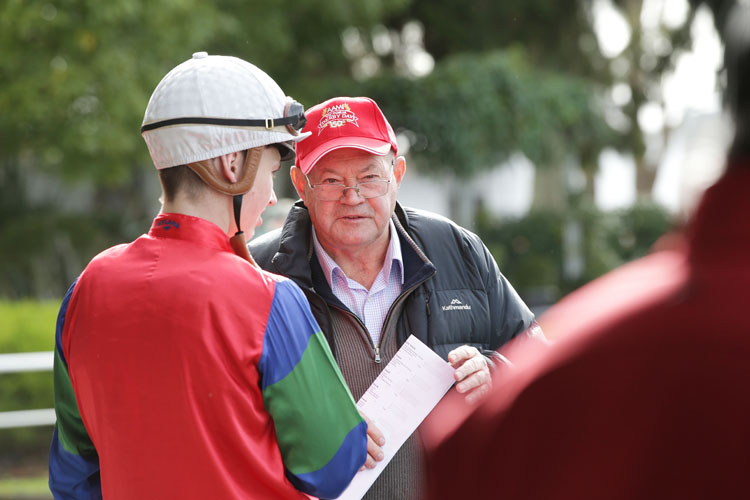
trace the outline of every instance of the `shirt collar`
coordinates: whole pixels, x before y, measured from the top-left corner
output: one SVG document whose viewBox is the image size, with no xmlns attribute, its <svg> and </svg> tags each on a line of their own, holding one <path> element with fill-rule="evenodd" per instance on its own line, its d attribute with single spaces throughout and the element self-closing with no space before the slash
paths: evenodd
<svg viewBox="0 0 750 500">
<path fill-rule="evenodd" d="M 228 235 L 215 224 L 205 219 L 178 213 L 159 213 L 154 220 L 148 234 L 150 237 L 159 238 L 178 239 L 192 242 L 222 250 L 233 252 Z"/>
<path fill-rule="evenodd" d="M 403 284 L 404 280 L 403 262 L 400 242 L 396 228 L 391 219 L 389 226 L 390 239 L 386 254 L 382 271 L 387 280 L 390 276 L 394 261 L 398 263 L 398 268 L 400 284 Z M 333 275 L 334 271 L 338 271 L 342 276 L 346 276 L 342 269 L 324 249 L 318 240 L 314 225 L 312 228 L 312 235 L 315 251 L 322 269 L 330 287 L 333 288 Z"/>
</svg>

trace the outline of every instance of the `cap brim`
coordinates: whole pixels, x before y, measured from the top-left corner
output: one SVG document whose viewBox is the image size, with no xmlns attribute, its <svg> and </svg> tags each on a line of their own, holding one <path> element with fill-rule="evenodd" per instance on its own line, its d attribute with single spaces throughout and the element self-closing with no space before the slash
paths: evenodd
<svg viewBox="0 0 750 500">
<path fill-rule="evenodd" d="M 339 137 L 326 142 L 322 144 L 307 154 L 303 159 L 299 161 L 298 167 L 306 174 L 312 169 L 323 156 L 335 150 L 349 148 L 362 150 L 380 156 L 385 156 L 392 148 L 391 143 L 375 139 L 360 137 Z"/>
</svg>

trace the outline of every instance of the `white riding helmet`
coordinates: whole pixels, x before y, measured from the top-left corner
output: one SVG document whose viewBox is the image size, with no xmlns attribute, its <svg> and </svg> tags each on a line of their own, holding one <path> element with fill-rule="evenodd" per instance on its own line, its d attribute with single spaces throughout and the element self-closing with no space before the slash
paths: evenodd
<svg viewBox="0 0 750 500">
<path fill-rule="evenodd" d="M 286 96 L 274 80 L 256 66 L 236 57 L 224 56 L 210 56 L 203 52 L 196 52 L 193 57 L 174 68 L 158 84 L 147 105 L 141 130 L 155 166 L 159 169 L 191 164 L 234 152 L 272 145 L 282 145 L 282 159 L 292 159 L 294 154 L 293 144 L 311 134 L 300 134 L 305 120 L 304 107 Z"/>
</svg>

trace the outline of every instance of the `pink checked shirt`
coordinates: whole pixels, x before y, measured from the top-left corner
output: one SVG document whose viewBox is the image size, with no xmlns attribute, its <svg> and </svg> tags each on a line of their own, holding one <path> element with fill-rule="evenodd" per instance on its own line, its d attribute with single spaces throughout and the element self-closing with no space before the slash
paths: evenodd
<svg viewBox="0 0 750 500">
<path fill-rule="evenodd" d="M 381 330 L 388 311 L 392 304 L 401 293 L 404 280 L 402 256 L 399 239 L 392 220 L 389 224 L 390 230 L 390 241 L 383 265 L 369 290 L 359 283 L 348 278 L 343 271 L 321 246 L 313 228 L 313 240 L 317 257 L 328 282 L 335 296 L 363 321 L 373 341 L 374 346 L 379 346 Z"/>
</svg>

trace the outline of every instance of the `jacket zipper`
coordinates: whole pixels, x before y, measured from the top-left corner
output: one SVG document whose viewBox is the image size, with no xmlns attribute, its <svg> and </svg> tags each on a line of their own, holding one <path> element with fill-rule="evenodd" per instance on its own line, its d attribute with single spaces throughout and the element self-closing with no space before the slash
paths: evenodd
<svg viewBox="0 0 750 500">
<path fill-rule="evenodd" d="M 379 345 L 375 346 L 373 341 L 366 326 L 360 318 L 355 314 L 350 311 L 341 308 L 333 305 L 329 305 L 329 307 L 334 308 L 345 314 L 351 316 L 361 327 L 361 332 L 363 337 L 366 337 L 366 339 L 373 352 L 373 358 L 374 362 L 378 364 L 382 362 L 380 354 L 380 349 Z"/>
<path fill-rule="evenodd" d="M 385 336 L 381 337 L 380 340 L 379 345 L 375 345 L 370 334 L 362 320 L 356 315 L 356 314 L 332 305 L 329 307 L 334 307 L 343 313 L 348 314 L 354 318 L 362 328 L 363 336 L 367 338 L 368 343 L 372 350 L 374 363 L 378 364 L 382 363 L 382 360 L 380 352 L 380 345 L 383 341 Z M 382 324 L 387 325 L 392 315 L 392 312 L 397 304 L 406 296 L 423 283 L 423 280 L 401 293 L 393 302 Z M 385 331 L 386 335 L 388 334 L 388 330 Z"/>
</svg>

